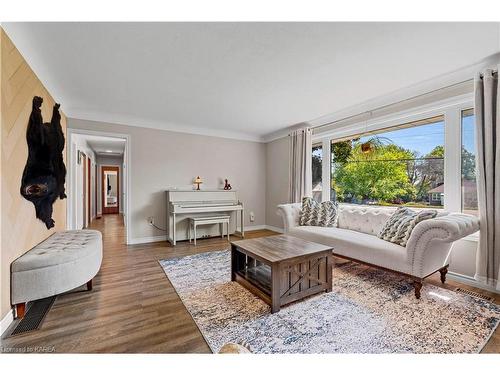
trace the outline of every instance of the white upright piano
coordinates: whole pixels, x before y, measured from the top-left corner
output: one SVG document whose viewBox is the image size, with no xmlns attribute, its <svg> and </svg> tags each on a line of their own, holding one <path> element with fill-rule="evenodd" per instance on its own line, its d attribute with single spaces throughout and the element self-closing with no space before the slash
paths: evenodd
<svg viewBox="0 0 500 375">
<path fill-rule="evenodd" d="M 237 232 L 242 238 L 244 235 L 244 212 L 243 203 L 238 200 L 236 190 L 194 190 L 170 189 L 166 190 L 167 198 L 167 238 L 170 243 L 175 246 L 177 241 L 188 239 L 188 217 L 205 216 L 209 216 L 214 213 L 227 213 L 231 215 L 231 222 L 230 230 L 232 233 Z M 214 228 L 207 228 L 200 234 L 207 236 L 216 235 L 219 233 L 214 233 Z M 238 215 L 240 230 L 236 230 L 238 226 Z"/>
</svg>

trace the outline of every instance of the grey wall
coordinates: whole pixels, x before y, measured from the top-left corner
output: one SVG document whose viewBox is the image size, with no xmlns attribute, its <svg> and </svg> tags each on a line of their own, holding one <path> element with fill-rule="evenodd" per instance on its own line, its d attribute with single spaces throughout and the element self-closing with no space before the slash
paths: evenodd
<svg viewBox="0 0 500 375">
<path fill-rule="evenodd" d="M 262 143 L 188 134 L 152 129 L 73 119 L 68 119 L 68 126 L 72 128 L 124 134 L 130 135 L 131 159 L 130 163 L 131 183 L 131 205 L 129 214 L 131 219 L 130 238 L 136 241 L 155 236 L 161 236 L 166 234 L 148 225 L 147 218 L 153 216 L 157 225 L 164 228 L 166 224 L 166 189 L 170 187 L 184 187 L 191 186 L 193 178 L 199 175 L 203 178 L 205 188 L 223 186 L 223 179 L 228 178 L 233 188 L 238 191 L 239 199 L 245 203 L 245 225 L 262 226 L 266 224 L 266 145 Z M 249 211 L 255 212 L 255 222 L 249 222 Z"/>
<path fill-rule="evenodd" d="M 120 196 L 119 209 L 122 214 L 125 200 L 125 193 L 123 182 L 123 171 L 122 167 L 123 163 L 123 156 L 109 156 L 97 155 L 96 159 L 98 167 L 98 173 L 97 190 L 98 188 L 97 202 L 98 212 L 102 214 L 102 184 L 101 186 L 102 173 L 101 166 L 119 166 L 119 177 L 120 179 L 119 184 Z"/>
<path fill-rule="evenodd" d="M 288 137 L 284 137 L 266 144 L 266 200 L 267 204 L 266 209 L 266 224 L 272 226 L 279 228 L 283 228 L 283 224 L 282 219 L 276 214 L 276 207 L 278 204 L 287 203 L 288 199 L 289 158 L 289 144 Z"/>
</svg>

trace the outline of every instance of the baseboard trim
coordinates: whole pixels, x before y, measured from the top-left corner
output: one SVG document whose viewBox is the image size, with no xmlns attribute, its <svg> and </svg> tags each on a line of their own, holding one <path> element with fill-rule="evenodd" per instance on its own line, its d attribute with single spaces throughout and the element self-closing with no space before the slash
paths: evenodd
<svg viewBox="0 0 500 375">
<path fill-rule="evenodd" d="M 264 229 L 266 229 L 280 233 L 284 233 L 284 229 L 282 228 L 277 227 L 268 225 L 264 226 L 267 227 Z"/>
<path fill-rule="evenodd" d="M 133 238 L 129 240 L 128 245 L 132 245 L 149 243 L 158 242 L 162 242 L 167 241 L 167 239 L 166 235 L 160 235 L 158 236 L 153 236 L 145 237 Z"/>
<path fill-rule="evenodd" d="M 166 235 L 161 235 L 159 236 L 153 236 L 145 237 L 131 238 L 127 245 L 147 244 L 145 243 L 162 242 L 167 240 Z M 282 228 L 266 225 L 256 225 L 252 226 L 245 226 L 245 231 L 263 230 L 265 229 L 273 231 L 280 233 L 284 232 Z"/>
<path fill-rule="evenodd" d="M 245 227 L 245 231 L 264 230 L 269 230 L 274 231 L 280 233 L 284 233 L 284 230 L 281 228 L 276 227 L 268 225 L 256 225 L 254 226 L 249 226 Z"/>
<path fill-rule="evenodd" d="M 266 225 L 254 225 L 250 226 L 245 226 L 244 229 L 245 231 L 249 231 L 262 230 L 266 229 Z"/>
<path fill-rule="evenodd" d="M 472 277 L 465 275 L 449 271 L 447 274 L 447 278 L 451 280 L 455 281 L 474 287 L 490 292 L 497 293 L 499 292 L 499 290 L 479 282 Z"/>
<path fill-rule="evenodd" d="M 14 313 L 12 309 L 10 309 L 6 315 L 2 318 L 0 325 L 0 336 L 4 334 L 5 332 L 14 320 Z"/>
</svg>

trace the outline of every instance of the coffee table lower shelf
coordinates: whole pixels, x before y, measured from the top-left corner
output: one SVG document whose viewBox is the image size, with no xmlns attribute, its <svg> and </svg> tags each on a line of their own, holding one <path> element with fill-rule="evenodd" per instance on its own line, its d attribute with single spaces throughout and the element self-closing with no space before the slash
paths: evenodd
<svg viewBox="0 0 500 375">
<path fill-rule="evenodd" d="M 258 266 L 250 267 L 246 269 L 236 271 L 235 276 L 235 281 L 236 281 L 265 301 L 267 303 L 271 306 L 271 292 L 272 288 L 271 277 L 271 270 L 269 266 L 263 264 Z"/>
<path fill-rule="evenodd" d="M 332 256 L 331 249 L 275 262 L 268 261 L 260 256 L 257 256 L 233 243 L 231 250 L 231 280 L 237 282 L 271 306 L 271 313 L 279 311 L 282 306 L 292 302 L 300 300 L 317 293 L 332 291 Z"/>
</svg>

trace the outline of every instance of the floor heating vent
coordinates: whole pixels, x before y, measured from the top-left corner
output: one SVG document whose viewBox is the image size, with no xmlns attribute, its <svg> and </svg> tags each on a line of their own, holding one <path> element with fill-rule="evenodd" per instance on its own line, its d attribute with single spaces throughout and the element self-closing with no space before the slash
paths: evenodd
<svg viewBox="0 0 500 375">
<path fill-rule="evenodd" d="M 486 296 L 480 293 L 464 289 L 460 288 L 456 288 L 455 291 L 461 293 L 461 294 L 465 294 L 471 296 L 491 302 L 493 301 L 493 298 L 491 297 Z"/>
<path fill-rule="evenodd" d="M 36 330 L 39 328 L 43 320 L 50 309 L 56 298 L 55 296 L 39 300 L 33 302 L 27 311 L 24 317 L 18 324 L 12 332 L 11 335 L 12 336 Z"/>
</svg>

